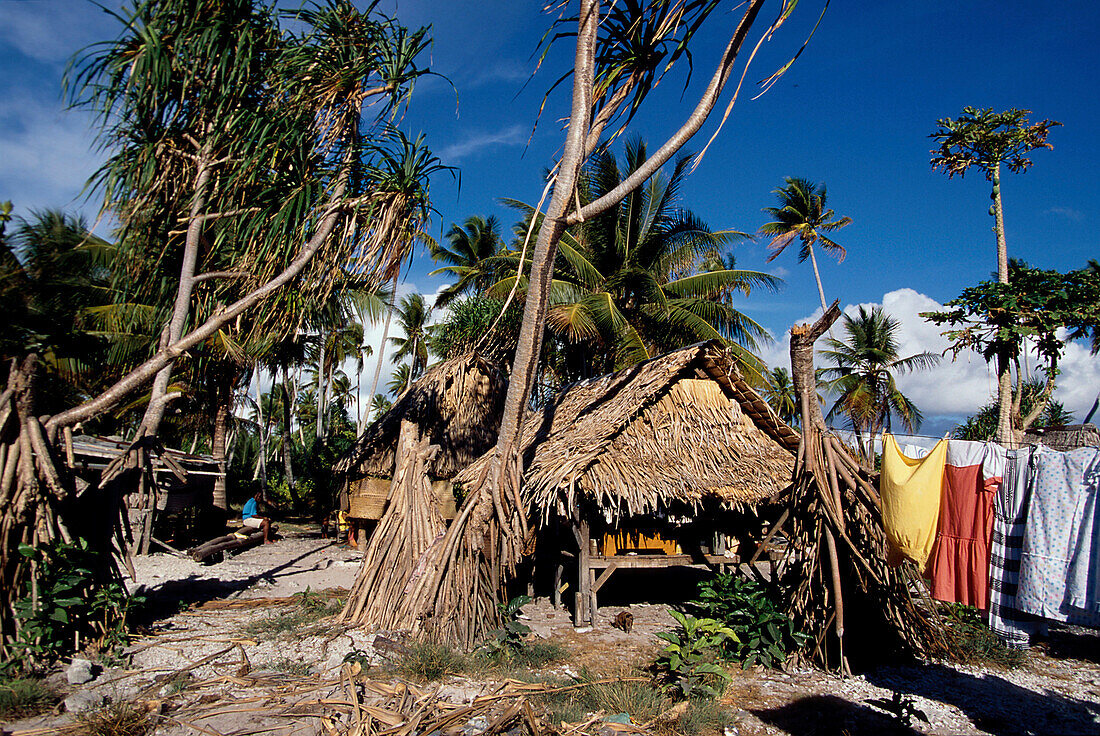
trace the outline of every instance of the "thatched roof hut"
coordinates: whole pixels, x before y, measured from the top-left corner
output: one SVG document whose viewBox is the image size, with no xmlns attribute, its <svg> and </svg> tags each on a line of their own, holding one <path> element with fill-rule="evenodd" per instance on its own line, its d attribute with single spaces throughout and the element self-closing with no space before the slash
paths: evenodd
<svg viewBox="0 0 1100 736">
<path fill-rule="evenodd" d="M 1074 425 L 1055 426 L 1028 430 L 1024 432 L 1022 442 L 1026 445 L 1034 445 L 1041 444 L 1052 449 L 1060 451 L 1068 451 L 1083 447 L 1100 447 L 1100 430 L 1094 424 L 1078 424 Z"/>
<path fill-rule="evenodd" d="M 389 478 L 393 474 L 401 420 L 406 419 L 417 423 L 424 434 L 440 449 L 428 466 L 428 475 L 434 479 L 449 479 L 486 452 L 496 442 L 507 386 L 507 379 L 499 367 L 472 353 L 435 364 L 394 402 L 392 408 L 368 427 L 336 468 L 337 473 L 346 473 L 349 480 L 371 477 Z"/>
<path fill-rule="evenodd" d="M 609 521 L 625 516 L 646 514 L 681 503 L 695 507 L 707 497 L 732 505 L 753 503 L 776 495 L 789 485 L 799 438 L 744 381 L 727 350 L 716 341 L 688 346 L 605 376 L 578 383 L 562 391 L 551 404 L 526 422 L 522 439 L 525 469 L 523 494 L 544 522 L 555 513 L 569 519 L 580 501 L 598 507 Z M 476 477 L 483 459 L 454 479 L 460 483 Z"/>
</svg>

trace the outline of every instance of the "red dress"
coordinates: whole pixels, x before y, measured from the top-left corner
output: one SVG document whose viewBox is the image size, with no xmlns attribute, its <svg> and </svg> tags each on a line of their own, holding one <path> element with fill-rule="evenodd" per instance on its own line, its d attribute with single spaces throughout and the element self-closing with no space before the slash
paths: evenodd
<svg viewBox="0 0 1100 736">
<path fill-rule="evenodd" d="M 995 444 L 951 440 L 948 445 L 937 535 L 927 568 L 932 582 L 931 595 L 938 600 L 960 603 L 986 610 L 989 600 L 988 582 L 990 541 L 992 536 L 993 506 L 996 491 L 1001 481 L 1003 450 Z"/>
</svg>

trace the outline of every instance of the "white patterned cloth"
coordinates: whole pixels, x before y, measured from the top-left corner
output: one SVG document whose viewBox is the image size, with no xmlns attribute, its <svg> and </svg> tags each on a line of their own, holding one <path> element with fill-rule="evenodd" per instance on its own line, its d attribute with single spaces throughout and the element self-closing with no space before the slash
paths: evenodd
<svg viewBox="0 0 1100 736">
<path fill-rule="evenodd" d="M 1082 448 L 1067 452 L 1057 452 L 1040 447 L 1033 452 L 1033 473 L 1022 550 L 1017 601 L 1019 610 L 1053 620 L 1094 627 L 1100 626 L 1100 522 L 1097 518 L 1097 482 L 1100 477 L 1100 448 Z"/>
<path fill-rule="evenodd" d="M 1032 452 L 1034 448 L 1029 446 L 1016 450 L 1009 450 L 1005 459 L 1002 482 L 995 496 L 993 511 L 994 520 L 990 551 L 990 583 L 989 626 L 1007 646 L 1020 649 L 1029 648 L 1031 636 L 1037 631 L 1040 622 L 1035 617 L 1019 610 L 1017 604 L 1018 581 L 1029 496 Z"/>
</svg>

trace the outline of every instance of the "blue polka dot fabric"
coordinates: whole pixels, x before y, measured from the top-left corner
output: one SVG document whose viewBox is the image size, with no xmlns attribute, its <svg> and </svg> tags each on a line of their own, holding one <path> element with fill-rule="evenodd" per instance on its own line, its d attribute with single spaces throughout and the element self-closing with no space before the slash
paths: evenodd
<svg viewBox="0 0 1100 736">
<path fill-rule="evenodd" d="M 1100 628 L 1100 524 L 1097 491 L 1100 478 L 1100 448 L 1082 448 L 1062 453 L 1040 447 L 1032 457 L 1031 494 L 1024 534 L 1017 599 L 1018 610 L 1049 619 Z"/>
</svg>

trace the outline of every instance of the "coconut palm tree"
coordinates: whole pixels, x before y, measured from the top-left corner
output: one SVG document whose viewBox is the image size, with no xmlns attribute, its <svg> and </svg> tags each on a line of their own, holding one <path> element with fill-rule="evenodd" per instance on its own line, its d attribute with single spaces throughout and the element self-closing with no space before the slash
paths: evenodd
<svg viewBox="0 0 1100 736">
<path fill-rule="evenodd" d="M 428 338 L 428 326 L 431 316 L 431 308 L 427 306 L 424 298 L 421 294 L 415 293 L 403 297 L 397 312 L 398 322 L 405 336 L 388 338 L 396 349 L 391 359 L 391 363 L 399 363 L 411 357 L 411 364 L 405 388 L 427 368 L 429 359 Z"/>
<path fill-rule="evenodd" d="M 395 369 L 386 385 L 388 393 L 397 398 L 411 385 L 413 379 L 410 367 L 408 363 L 402 363 Z"/>
<path fill-rule="evenodd" d="M 436 307 L 446 306 L 458 296 L 471 290 L 483 293 L 494 281 L 494 270 L 486 265 L 486 261 L 496 256 L 504 247 L 499 221 L 494 215 L 484 219 L 478 216 L 471 216 L 461 227 L 454 223 L 446 235 L 449 247 L 441 245 L 432 241 L 429 245 L 432 260 L 448 264 L 431 272 L 429 276 L 448 274 L 457 277 L 457 281 L 439 293 L 435 303 Z"/>
<path fill-rule="evenodd" d="M 763 208 L 764 212 L 776 219 L 760 227 L 759 234 L 773 237 L 768 245 L 772 253 L 767 260 L 771 262 L 781 254 L 793 240 L 800 239 L 799 264 L 810 258 L 823 310 L 827 308 L 814 248 L 817 243 L 827 252 L 835 256 L 840 263 L 845 259 L 846 250 L 826 235 L 851 224 L 852 220 L 847 216 L 835 218 L 834 211 L 826 208 L 827 193 L 825 183 L 818 185 L 807 179 L 786 177 L 784 186 L 773 191 L 778 198 L 780 207 Z"/>
<path fill-rule="evenodd" d="M 763 390 L 764 397 L 769 405 L 784 422 L 791 426 L 799 426 L 800 413 L 793 383 L 790 373 L 786 368 L 776 367 L 765 374 L 766 381 Z"/>
<path fill-rule="evenodd" d="M 559 244 L 560 257 L 551 289 L 547 328 L 574 345 L 569 353 L 585 356 L 581 375 L 602 373 L 641 361 L 662 352 L 706 339 L 724 339 L 739 353 L 744 365 L 755 364 L 755 372 L 763 372 L 763 365 L 750 353 L 766 336 L 764 329 L 733 306 L 734 293 L 747 294 L 757 286 L 775 290 L 782 281 L 768 274 L 729 268 L 721 251 L 730 241 L 749 237 L 742 232 L 713 230 L 692 212 L 682 208 L 679 193 L 690 164 L 690 155 L 679 156 L 669 177 L 658 171 L 616 207 L 565 232 Z M 598 199 L 618 186 L 649 159 L 644 141 L 633 139 L 626 143 L 623 166 L 609 150 L 595 157 L 581 179 L 578 192 L 582 202 Z M 499 296 L 511 289 L 515 275 L 494 284 L 489 293 Z M 518 253 L 494 260 L 506 262 L 511 273 L 518 271 Z M 528 204 L 507 200 L 530 217 L 536 214 Z"/>
<path fill-rule="evenodd" d="M 917 406 L 896 387 L 895 374 L 931 368 L 938 364 L 941 356 L 935 353 L 921 352 L 904 358 L 899 356 L 898 335 L 901 323 L 876 306 L 870 309 L 860 305 L 855 316 L 845 314 L 843 326 L 847 340 L 829 339 L 821 356 L 834 365 L 822 371 L 830 389 L 839 394 L 827 418 L 847 417 L 863 447 L 863 436 L 867 436 L 868 446 L 862 448 L 869 455 L 870 443 L 878 432 L 890 430 L 895 416 L 907 432 L 913 432 L 920 426 L 922 415 Z"/>
</svg>

